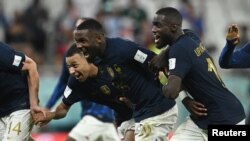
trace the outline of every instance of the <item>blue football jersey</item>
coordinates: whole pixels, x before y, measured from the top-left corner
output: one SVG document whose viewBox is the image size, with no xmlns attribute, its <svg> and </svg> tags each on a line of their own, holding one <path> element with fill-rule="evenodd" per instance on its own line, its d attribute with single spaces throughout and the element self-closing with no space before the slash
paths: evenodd
<svg viewBox="0 0 250 141">
<path fill-rule="evenodd" d="M 176 75 L 182 78 L 182 82 L 185 87 L 195 100 L 204 104 L 208 110 L 207 112 L 208 114 L 207 116 L 199 119 L 193 119 L 196 124 L 201 128 L 206 129 L 209 124 L 235 124 L 239 122 L 245 118 L 244 110 L 242 105 L 235 95 L 230 92 L 225 86 L 217 71 L 212 59 L 205 48 L 201 43 L 200 40 L 196 40 L 195 38 L 191 38 L 187 35 L 183 35 L 170 47 L 169 58 L 169 71 L 170 75 Z"/>
</svg>

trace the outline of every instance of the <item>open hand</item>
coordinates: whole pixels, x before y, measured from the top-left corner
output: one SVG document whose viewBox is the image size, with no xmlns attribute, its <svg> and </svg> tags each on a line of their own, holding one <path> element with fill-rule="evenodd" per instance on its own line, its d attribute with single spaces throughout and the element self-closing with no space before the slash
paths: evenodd
<svg viewBox="0 0 250 141">
<path fill-rule="evenodd" d="M 33 116 L 34 124 L 39 126 L 43 126 L 49 123 L 53 118 L 53 116 L 51 115 L 53 115 L 50 111 L 46 111 L 45 114 L 47 116 L 44 116 L 44 113 L 40 112 L 36 112 Z"/>
<path fill-rule="evenodd" d="M 233 24 L 229 26 L 228 29 L 227 33 L 226 38 L 227 41 L 230 46 L 235 46 L 240 43 L 240 38 L 239 27 L 235 24 Z"/>
<path fill-rule="evenodd" d="M 189 112 L 190 112 L 192 117 L 200 118 L 206 116 L 207 116 L 207 110 L 205 106 L 201 103 L 194 100 L 189 97 L 187 97 L 182 101 L 185 106 Z"/>
</svg>

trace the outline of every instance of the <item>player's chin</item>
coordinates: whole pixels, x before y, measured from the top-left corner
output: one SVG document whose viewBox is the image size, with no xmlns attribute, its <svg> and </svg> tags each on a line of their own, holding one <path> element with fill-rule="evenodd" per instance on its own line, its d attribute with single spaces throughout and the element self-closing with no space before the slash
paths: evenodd
<svg viewBox="0 0 250 141">
<path fill-rule="evenodd" d="M 81 77 L 77 79 L 81 82 L 83 82 L 88 78 L 83 77 Z"/>
<path fill-rule="evenodd" d="M 158 42 L 156 43 L 155 44 L 157 49 L 161 49 L 165 46 Z"/>
</svg>

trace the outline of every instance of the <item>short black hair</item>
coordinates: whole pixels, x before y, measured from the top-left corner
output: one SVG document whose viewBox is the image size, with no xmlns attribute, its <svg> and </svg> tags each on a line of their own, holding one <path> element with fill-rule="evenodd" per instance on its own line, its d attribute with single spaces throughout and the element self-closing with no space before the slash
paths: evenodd
<svg viewBox="0 0 250 141">
<path fill-rule="evenodd" d="M 182 25 L 182 16 L 180 12 L 176 9 L 172 7 L 164 7 L 166 8 L 162 8 L 157 11 L 156 14 L 160 15 L 164 15 L 166 20 L 171 22 L 175 24 Z"/>
<path fill-rule="evenodd" d="M 70 57 L 74 55 L 75 54 L 82 54 L 83 52 L 81 49 L 77 48 L 76 44 L 74 43 L 72 44 L 71 45 L 69 49 L 68 49 L 66 53 L 66 57 Z"/>
<path fill-rule="evenodd" d="M 85 18 L 84 22 L 83 22 L 78 26 L 75 28 L 78 30 L 83 30 L 88 29 L 92 31 L 96 31 L 102 33 L 104 33 L 104 31 L 103 27 L 100 22 L 99 22 L 96 20 L 92 18 Z"/>
</svg>

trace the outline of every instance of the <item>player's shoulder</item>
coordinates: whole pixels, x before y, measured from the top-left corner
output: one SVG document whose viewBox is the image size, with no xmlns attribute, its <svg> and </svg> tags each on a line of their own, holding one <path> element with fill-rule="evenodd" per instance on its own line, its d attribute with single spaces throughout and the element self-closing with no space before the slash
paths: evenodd
<svg viewBox="0 0 250 141">
<path fill-rule="evenodd" d="M 9 46 L 9 45 L 2 42 L 0 42 L 0 48 L 1 52 L 0 53 L 2 54 L 6 54 L 6 51 L 8 50 L 12 51 L 10 50 L 15 50 Z"/>
<path fill-rule="evenodd" d="M 116 46 L 116 48 L 120 48 L 121 47 L 122 48 L 128 46 L 138 46 L 138 44 L 128 39 L 120 38 L 121 37 L 118 37 L 114 38 L 107 38 L 107 40 L 108 44 L 112 46 Z"/>
<path fill-rule="evenodd" d="M 193 30 L 187 29 L 183 29 L 184 35 L 189 39 L 199 44 L 201 43 L 201 40 L 197 33 L 196 34 Z"/>
</svg>

